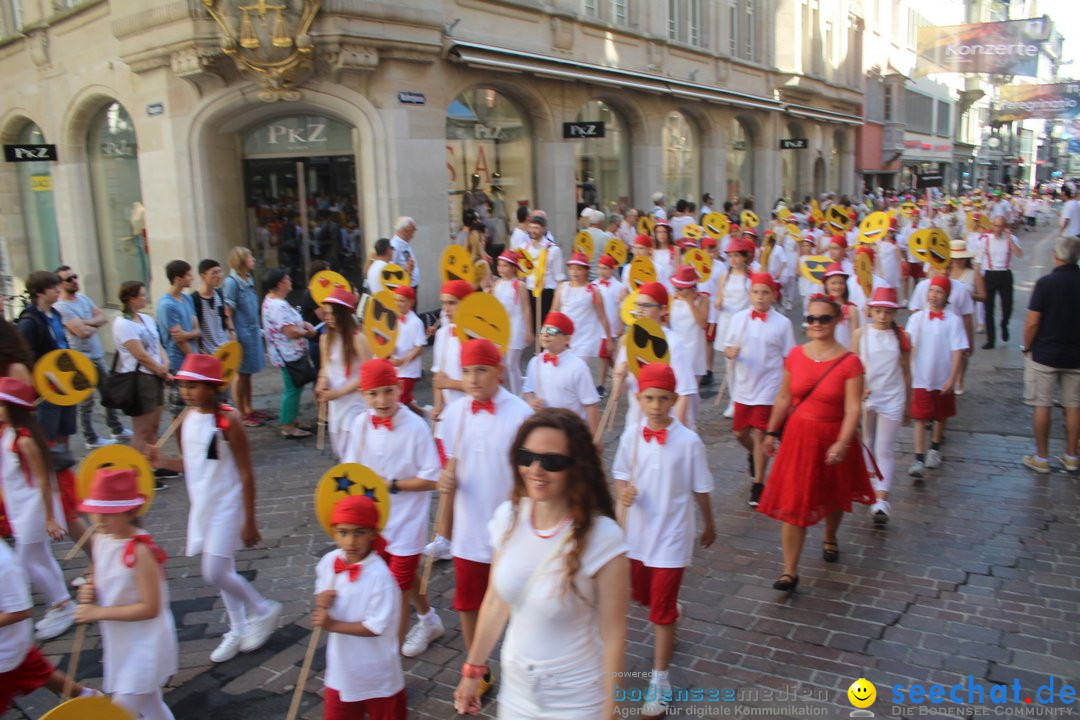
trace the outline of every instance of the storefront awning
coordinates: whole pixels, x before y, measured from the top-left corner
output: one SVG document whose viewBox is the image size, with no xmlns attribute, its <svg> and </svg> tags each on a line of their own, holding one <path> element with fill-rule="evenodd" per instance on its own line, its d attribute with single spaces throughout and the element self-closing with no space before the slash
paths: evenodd
<svg viewBox="0 0 1080 720">
<path fill-rule="evenodd" d="M 864 124 L 863 119 L 858 116 L 830 110 L 815 108 L 814 107 L 788 103 L 783 103 L 784 109 L 786 113 L 807 119 L 827 122 L 838 123 L 853 126 L 861 126 Z"/>
</svg>

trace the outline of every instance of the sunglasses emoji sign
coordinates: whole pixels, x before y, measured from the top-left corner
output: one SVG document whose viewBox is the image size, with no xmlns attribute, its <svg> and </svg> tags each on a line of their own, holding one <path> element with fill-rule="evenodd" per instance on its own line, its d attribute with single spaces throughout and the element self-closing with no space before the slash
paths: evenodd
<svg viewBox="0 0 1080 720">
<path fill-rule="evenodd" d="M 398 287 L 407 286 L 411 286 L 411 279 L 410 275 L 405 269 L 398 265 L 390 263 L 384 266 L 380 273 L 381 278 L 384 288 L 392 291 Z"/>
<path fill-rule="evenodd" d="M 721 212 L 713 212 L 708 214 L 703 218 L 702 222 L 705 233 L 714 239 L 719 240 L 729 233 L 730 227 L 730 221 L 727 215 Z"/>
<path fill-rule="evenodd" d="M 390 495 L 386 482 L 369 467 L 356 463 L 342 463 L 331 468 L 319 479 L 314 493 L 315 513 L 319 524 L 328 535 L 333 536 L 330 520 L 334 505 L 344 497 L 363 495 L 371 498 L 379 512 L 379 518 L 376 530 L 381 530 L 385 527 L 390 511 Z"/>
<path fill-rule="evenodd" d="M 840 206 L 834 205 L 829 208 L 827 215 L 827 221 L 829 226 L 834 232 L 843 233 L 847 231 L 851 225 L 852 219 L 847 210 Z"/>
<path fill-rule="evenodd" d="M 444 283 L 456 280 L 464 280 L 472 285 L 476 286 L 475 266 L 467 249 L 460 245 L 451 245 L 444 249 L 440 259 L 440 271 L 442 282 Z"/>
<path fill-rule="evenodd" d="M 345 277 L 336 272 L 329 270 L 325 270 L 317 273 L 312 277 L 308 287 L 314 301 L 317 305 L 321 305 L 326 299 L 336 288 L 340 288 L 351 291 L 351 284 Z"/>
<path fill-rule="evenodd" d="M 45 354 L 34 364 L 33 373 L 34 387 L 43 400 L 59 406 L 73 406 L 81 403 L 91 396 L 98 381 L 98 373 L 95 365 L 83 353 L 68 349 L 58 349 Z"/>
<path fill-rule="evenodd" d="M 827 266 L 833 262 L 830 257 L 821 255 L 803 257 L 800 264 L 800 272 L 803 277 L 816 284 L 823 284 Z"/>
<path fill-rule="evenodd" d="M 944 269 L 949 263 L 951 256 L 950 240 L 948 234 L 938 228 L 927 228 L 913 232 L 909 240 L 909 250 L 913 256 L 937 269 Z"/>
<path fill-rule="evenodd" d="M 365 337 L 374 355 L 379 358 L 387 358 L 392 354 L 395 348 L 400 323 L 396 311 L 396 302 L 394 293 L 388 290 L 384 290 L 371 297 L 365 305 L 363 319 L 363 329 Z"/>
<path fill-rule="evenodd" d="M 462 344 L 469 340 L 483 338 L 489 340 L 499 348 L 501 353 L 506 353 L 510 337 L 510 321 L 508 313 L 500 301 L 492 294 L 481 292 L 474 292 L 460 301 L 455 316 L 455 328 L 457 337 Z"/>
<path fill-rule="evenodd" d="M 868 244 L 873 244 L 884 238 L 890 227 L 890 218 L 885 212 L 877 212 L 871 213 L 860 223 L 860 234 L 858 238 L 858 242 Z"/>
<path fill-rule="evenodd" d="M 241 345 L 238 341 L 228 341 L 220 346 L 215 350 L 214 355 L 222 363 L 223 369 L 222 376 L 227 386 L 234 379 L 243 358 L 243 349 Z"/>
<path fill-rule="evenodd" d="M 635 378 L 639 375 L 641 369 L 650 363 L 657 362 L 670 363 L 670 351 L 665 332 L 656 321 L 646 318 L 637 318 L 632 326 L 628 328 L 626 336 L 626 354 L 628 368 Z"/>
</svg>

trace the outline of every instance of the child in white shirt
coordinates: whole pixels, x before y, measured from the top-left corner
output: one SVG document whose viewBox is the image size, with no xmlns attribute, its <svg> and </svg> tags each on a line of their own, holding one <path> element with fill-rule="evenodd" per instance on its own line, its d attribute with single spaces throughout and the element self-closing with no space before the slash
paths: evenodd
<svg viewBox="0 0 1080 720">
<path fill-rule="evenodd" d="M 591 431 L 595 434 L 599 421 L 598 407 L 600 398 L 591 376 L 588 365 L 579 357 L 566 351 L 570 346 L 574 332 L 574 325 L 571 319 L 563 313 L 550 312 L 545 319 L 541 331 L 541 346 L 544 352 L 533 357 L 528 364 L 523 391 L 525 399 L 535 411 L 545 407 L 561 407 L 571 410 L 587 421 Z"/>
<path fill-rule="evenodd" d="M 417 403 L 413 395 L 414 386 L 421 375 L 421 356 L 426 343 L 426 330 L 423 322 L 413 310 L 416 298 L 415 290 L 408 286 L 399 286 L 394 290 L 399 322 L 398 333 L 395 348 L 390 360 L 397 369 L 397 375 L 402 388 L 401 402 L 419 415 L 423 416 L 423 411 Z"/>
</svg>

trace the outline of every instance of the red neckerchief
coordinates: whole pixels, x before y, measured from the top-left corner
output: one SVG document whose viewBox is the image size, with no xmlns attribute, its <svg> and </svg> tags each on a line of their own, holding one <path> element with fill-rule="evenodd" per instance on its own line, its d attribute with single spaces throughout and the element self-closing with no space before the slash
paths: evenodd
<svg viewBox="0 0 1080 720">
<path fill-rule="evenodd" d="M 227 414 L 235 410 L 232 406 L 223 403 L 218 405 L 214 412 L 215 422 L 215 427 L 223 431 L 223 435 L 230 427 L 230 421 Z"/>
<path fill-rule="evenodd" d="M 137 546 L 142 544 L 147 546 L 156 562 L 160 565 L 164 565 L 167 559 L 167 554 L 158 546 L 154 542 L 151 536 L 147 534 L 141 534 L 135 536 L 125 545 L 122 556 L 122 560 L 125 566 L 129 568 L 133 567 L 135 563 L 135 555 Z"/>
<path fill-rule="evenodd" d="M 20 438 L 34 438 L 29 428 L 19 427 L 13 427 L 15 432 L 10 451 L 16 455 L 26 483 L 28 487 L 33 487 L 34 483 L 29 464 L 26 460 L 23 454 L 19 449 L 18 442 Z M 0 431 L 7 428 L 7 423 L 0 426 Z"/>
</svg>

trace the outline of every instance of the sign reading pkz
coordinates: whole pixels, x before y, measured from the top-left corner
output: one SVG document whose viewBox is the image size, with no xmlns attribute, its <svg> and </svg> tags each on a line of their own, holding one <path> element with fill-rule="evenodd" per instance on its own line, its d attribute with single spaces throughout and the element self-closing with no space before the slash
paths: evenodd
<svg viewBox="0 0 1080 720">
<path fill-rule="evenodd" d="M 24 144 L 8 145 L 4 144 L 4 154 L 6 162 L 37 162 L 42 161 L 55 162 L 58 158 L 55 144 Z"/>
<path fill-rule="evenodd" d="M 569 122 L 563 123 L 563 135 L 564 139 L 580 139 L 601 138 L 605 137 L 605 123 L 602 121 L 588 121 L 584 122 Z"/>
<path fill-rule="evenodd" d="M 398 94 L 399 103 L 413 105 L 426 105 L 426 96 L 424 93 L 412 91 L 400 91 Z"/>
<path fill-rule="evenodd" d="M 808 149 L 808 138 L 792 138 L 790 139 L 780 139 L 780 150 L 793 150 Z"/>
</svg>

